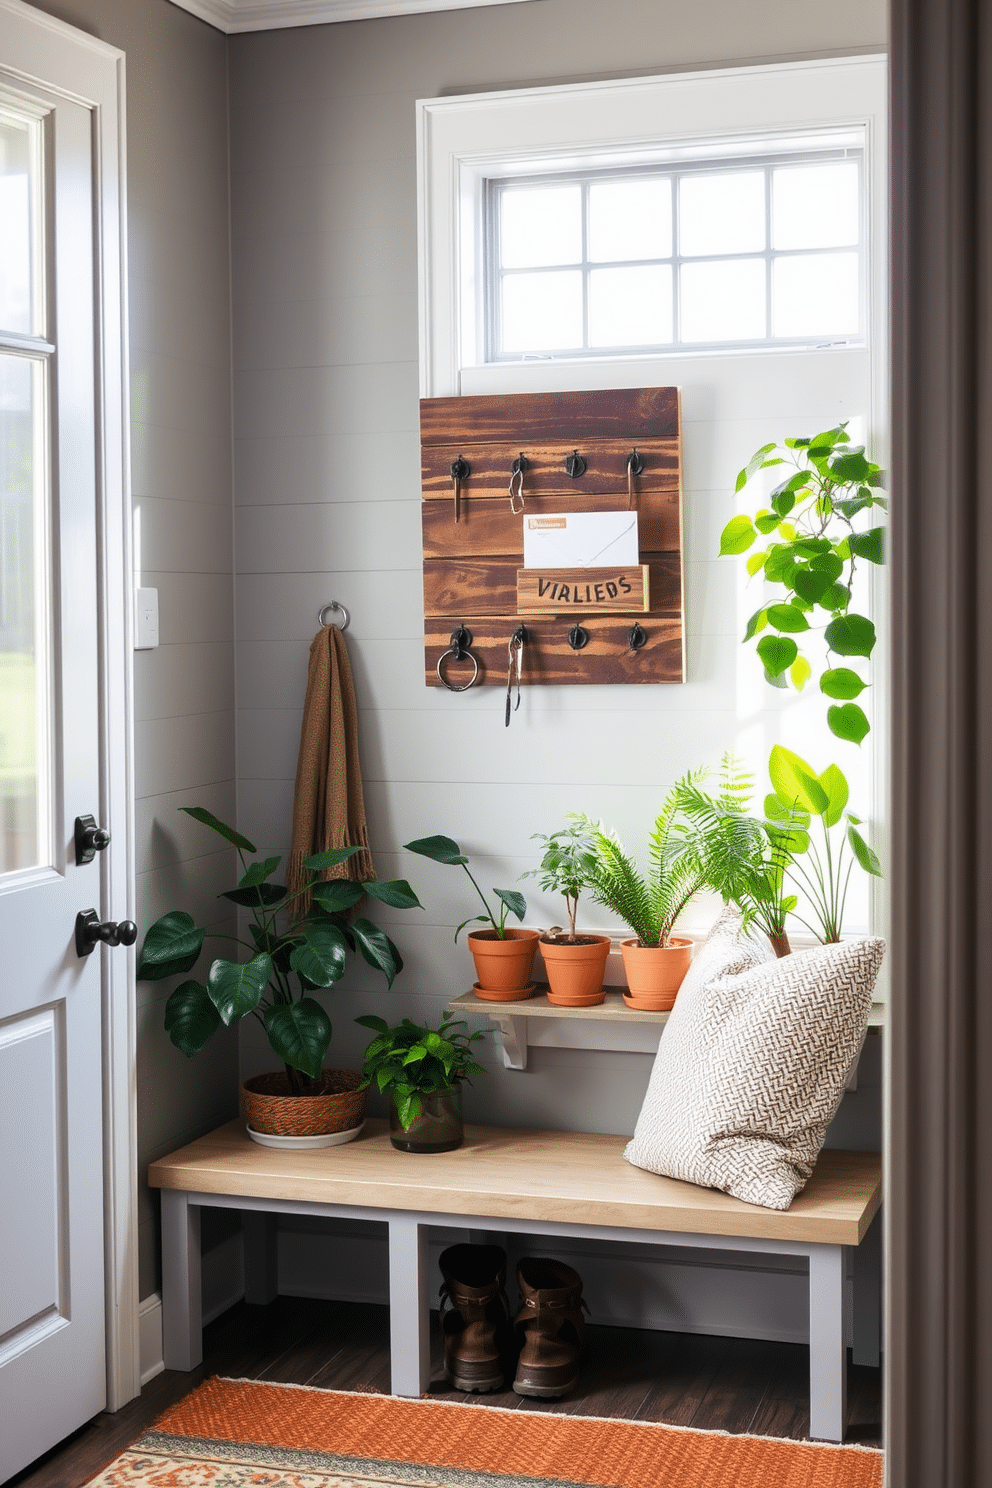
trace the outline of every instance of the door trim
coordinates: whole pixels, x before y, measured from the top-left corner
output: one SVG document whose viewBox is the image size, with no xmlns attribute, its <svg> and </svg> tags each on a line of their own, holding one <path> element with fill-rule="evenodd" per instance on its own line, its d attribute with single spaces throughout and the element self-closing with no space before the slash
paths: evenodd
<svg viewBox="0 0 992 1488">
<path fill-rule="evenodd" d="M 129 463 L 126 192 L 125 53 L 18 0 L 0 0 L 0 12 L 20 55 L 34 60 L 23 78 L 89 107 L 93 121 L 96 296 L 97 493 L 101 760 L 100 819 L 111 831 L 115 850 L 100 857 L 101 917 L 135 919 L 135 880 L 132 667 L 132 559 Z M 108 1411 L 115 1411 L 140 1392 L 138 1280 L 136 1057 L 134 951 L 102 951 L 105 1276 Z"/>
</svg>

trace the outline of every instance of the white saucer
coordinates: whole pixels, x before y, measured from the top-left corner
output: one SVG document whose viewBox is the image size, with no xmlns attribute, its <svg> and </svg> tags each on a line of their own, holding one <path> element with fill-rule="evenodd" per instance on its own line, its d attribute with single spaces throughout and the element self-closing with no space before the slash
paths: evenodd
<svg viewBox="0 0 992 1488">
<path fill-rule="evenodd" d="M 365 1124 L 364 1119 L 359 1125 L 348 1130 L 322 1134 L 293 1136 L 262 1133 L 254 1130 L 250 1126 L 246 1127 L 247 1133 L 252 1140 L 266 1147 L 287 1150 L 309 1150 L 342 1145 L 355 1139 L 361 1132 Z"/>
</svg>

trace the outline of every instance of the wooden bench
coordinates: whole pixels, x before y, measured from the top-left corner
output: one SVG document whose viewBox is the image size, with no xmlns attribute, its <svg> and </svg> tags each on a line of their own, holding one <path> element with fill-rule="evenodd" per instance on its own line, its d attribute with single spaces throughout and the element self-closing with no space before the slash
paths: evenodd
<svg viewBox="0 0 992 1488">
<path fill-rule="evenodd" d="M 810 1436 L 840 1442 L 846 1424 L 845 1251 L 860 1246 L 882 1201 L 880 1157 L 870 1153 L 823 1151 L 809 1184 L 785 1213 L 754 1207 L 719 1192 L 645 1173 L 622 1160 L 626 1137 L 468 1126 L 463 1147 L 440 1156 L 401 1153 L 391 1146 L 385 1121 L 369 1120 L 361 1137 L 349 1145 L 304 1152 L 273 1150 L 253 1143 L 236 1120 L 149 1166 L 149 1183 L 162 1189 L 164 1358 L 169 1369 L 192 1370 L 202 1359 L 199 1221 L 201 1207 L 229 1207 L 245 1212 L 246 1300 L 264 1303 L 276 1296 L 276 1218 L 281 1213 L 385 1221 L 389 1239 L 391 1387 L 394 1394 L 419 1397 L 429 1386 L 428 1233 L 430 1226 L 697 1247 L 806 1257 L 809 1266 Z M 878 1361 L 878 1289 L 869 1275 L 860 1309 L 862 1359 Z"/>
</svg>

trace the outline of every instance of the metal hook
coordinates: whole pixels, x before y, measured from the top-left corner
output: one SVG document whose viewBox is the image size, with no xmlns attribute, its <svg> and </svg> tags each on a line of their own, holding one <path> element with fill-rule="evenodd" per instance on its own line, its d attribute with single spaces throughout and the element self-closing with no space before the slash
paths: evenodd
<svg viewBox="0 0 992 1488">
<path fill-rule="evenodd" d="M 635 446 L 627 456 L 626 467 L 633 476 L 640 476 L 644 470 L 644 459 Z"/>
<path fill-rule="evenodd" d="M 567 636 L 568 644 L 572 649 L 577 651 L 583 649 L 588 643 L 590 638 L 588 633 L 577 621 L 569 630 Z"/>
<path fill-rule="evenodd" d="M 473 636 L 463 623 L 450 634 L 449 645 L 457 661 L 463 660 L 472 645 Z"/>
<path fill-rule="evenodd" d="M 449 640 L 449 648 L 439 656 L 436 668 L 438 679 L 447 690 L 454 692 L 462 692 L 471 688 L 478 680 L 480 669 L 478 660 L 469 649 L 473 639 L 471 632 L 462 624 L 451 633 Z M 452 656 L 455 662 L 460 662 L 467 659 L 473 666 L 473 673 L 470 679 L 459 687 L 448 681 L 442 669 L 442 664 L 448 656 Z"/>
<path fill-rule="evenodd" d="M 522 451 L 513 462 L 511 468 L 511 475 L 508 490 L 511 512 L 515 515 L 521 514 L 524 509 L 524 472 L 530 468 L 530 463 Z M 513 487 L 516 481 L 516 489 Z"/>
<path fill-rule="evenodd" d="M 587 463 L 577 450 L 573 449 L 572 454 L 566 458 L 564 467 L 567 475 L 572 479 L 576 479 L 582 476 L 586 471 L 587 467 Z"/>
<path fill-rule="evenodd" d="M 347 608 L 337 601 L 330 601 L 318 611 L 318 624 L 323 627 L 331 623 L 324 618 L 326 611 L 339 611 L 344 618 L 339 627 L 342 632 L 348 629 L 350 621 L 350 614 Z"/>
<path fill-rule="evenodd" d="M 627 638 L 629 647 L 632 651 L 636 651 L 644 647 L 647 642 L 648 638 L 647 634 L 639 622 L 635 622 L 628 634 Z"/>
</svg>

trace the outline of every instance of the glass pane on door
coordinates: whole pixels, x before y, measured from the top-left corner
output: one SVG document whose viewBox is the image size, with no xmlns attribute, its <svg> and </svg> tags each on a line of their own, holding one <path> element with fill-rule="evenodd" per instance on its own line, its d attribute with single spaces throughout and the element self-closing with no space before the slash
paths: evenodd
<svg viewBox="0 0 992 1488">
<path fill-rule="evenodd" d="M 43 276 L 39 273 L 40 235 L 40 124 L 0 108 L 0 330 L 25 335 L 43 333 L 41 296 Z"/>
<path fill-rule="evenodd" d="M 51 862 L 51 815 L 49 755 L 50 676 L 48 619 L 50 600 L 47 479 L 44 453 L 44 365 L 26 357 L 0 354 L 0 875 Z"/>
</svg>

